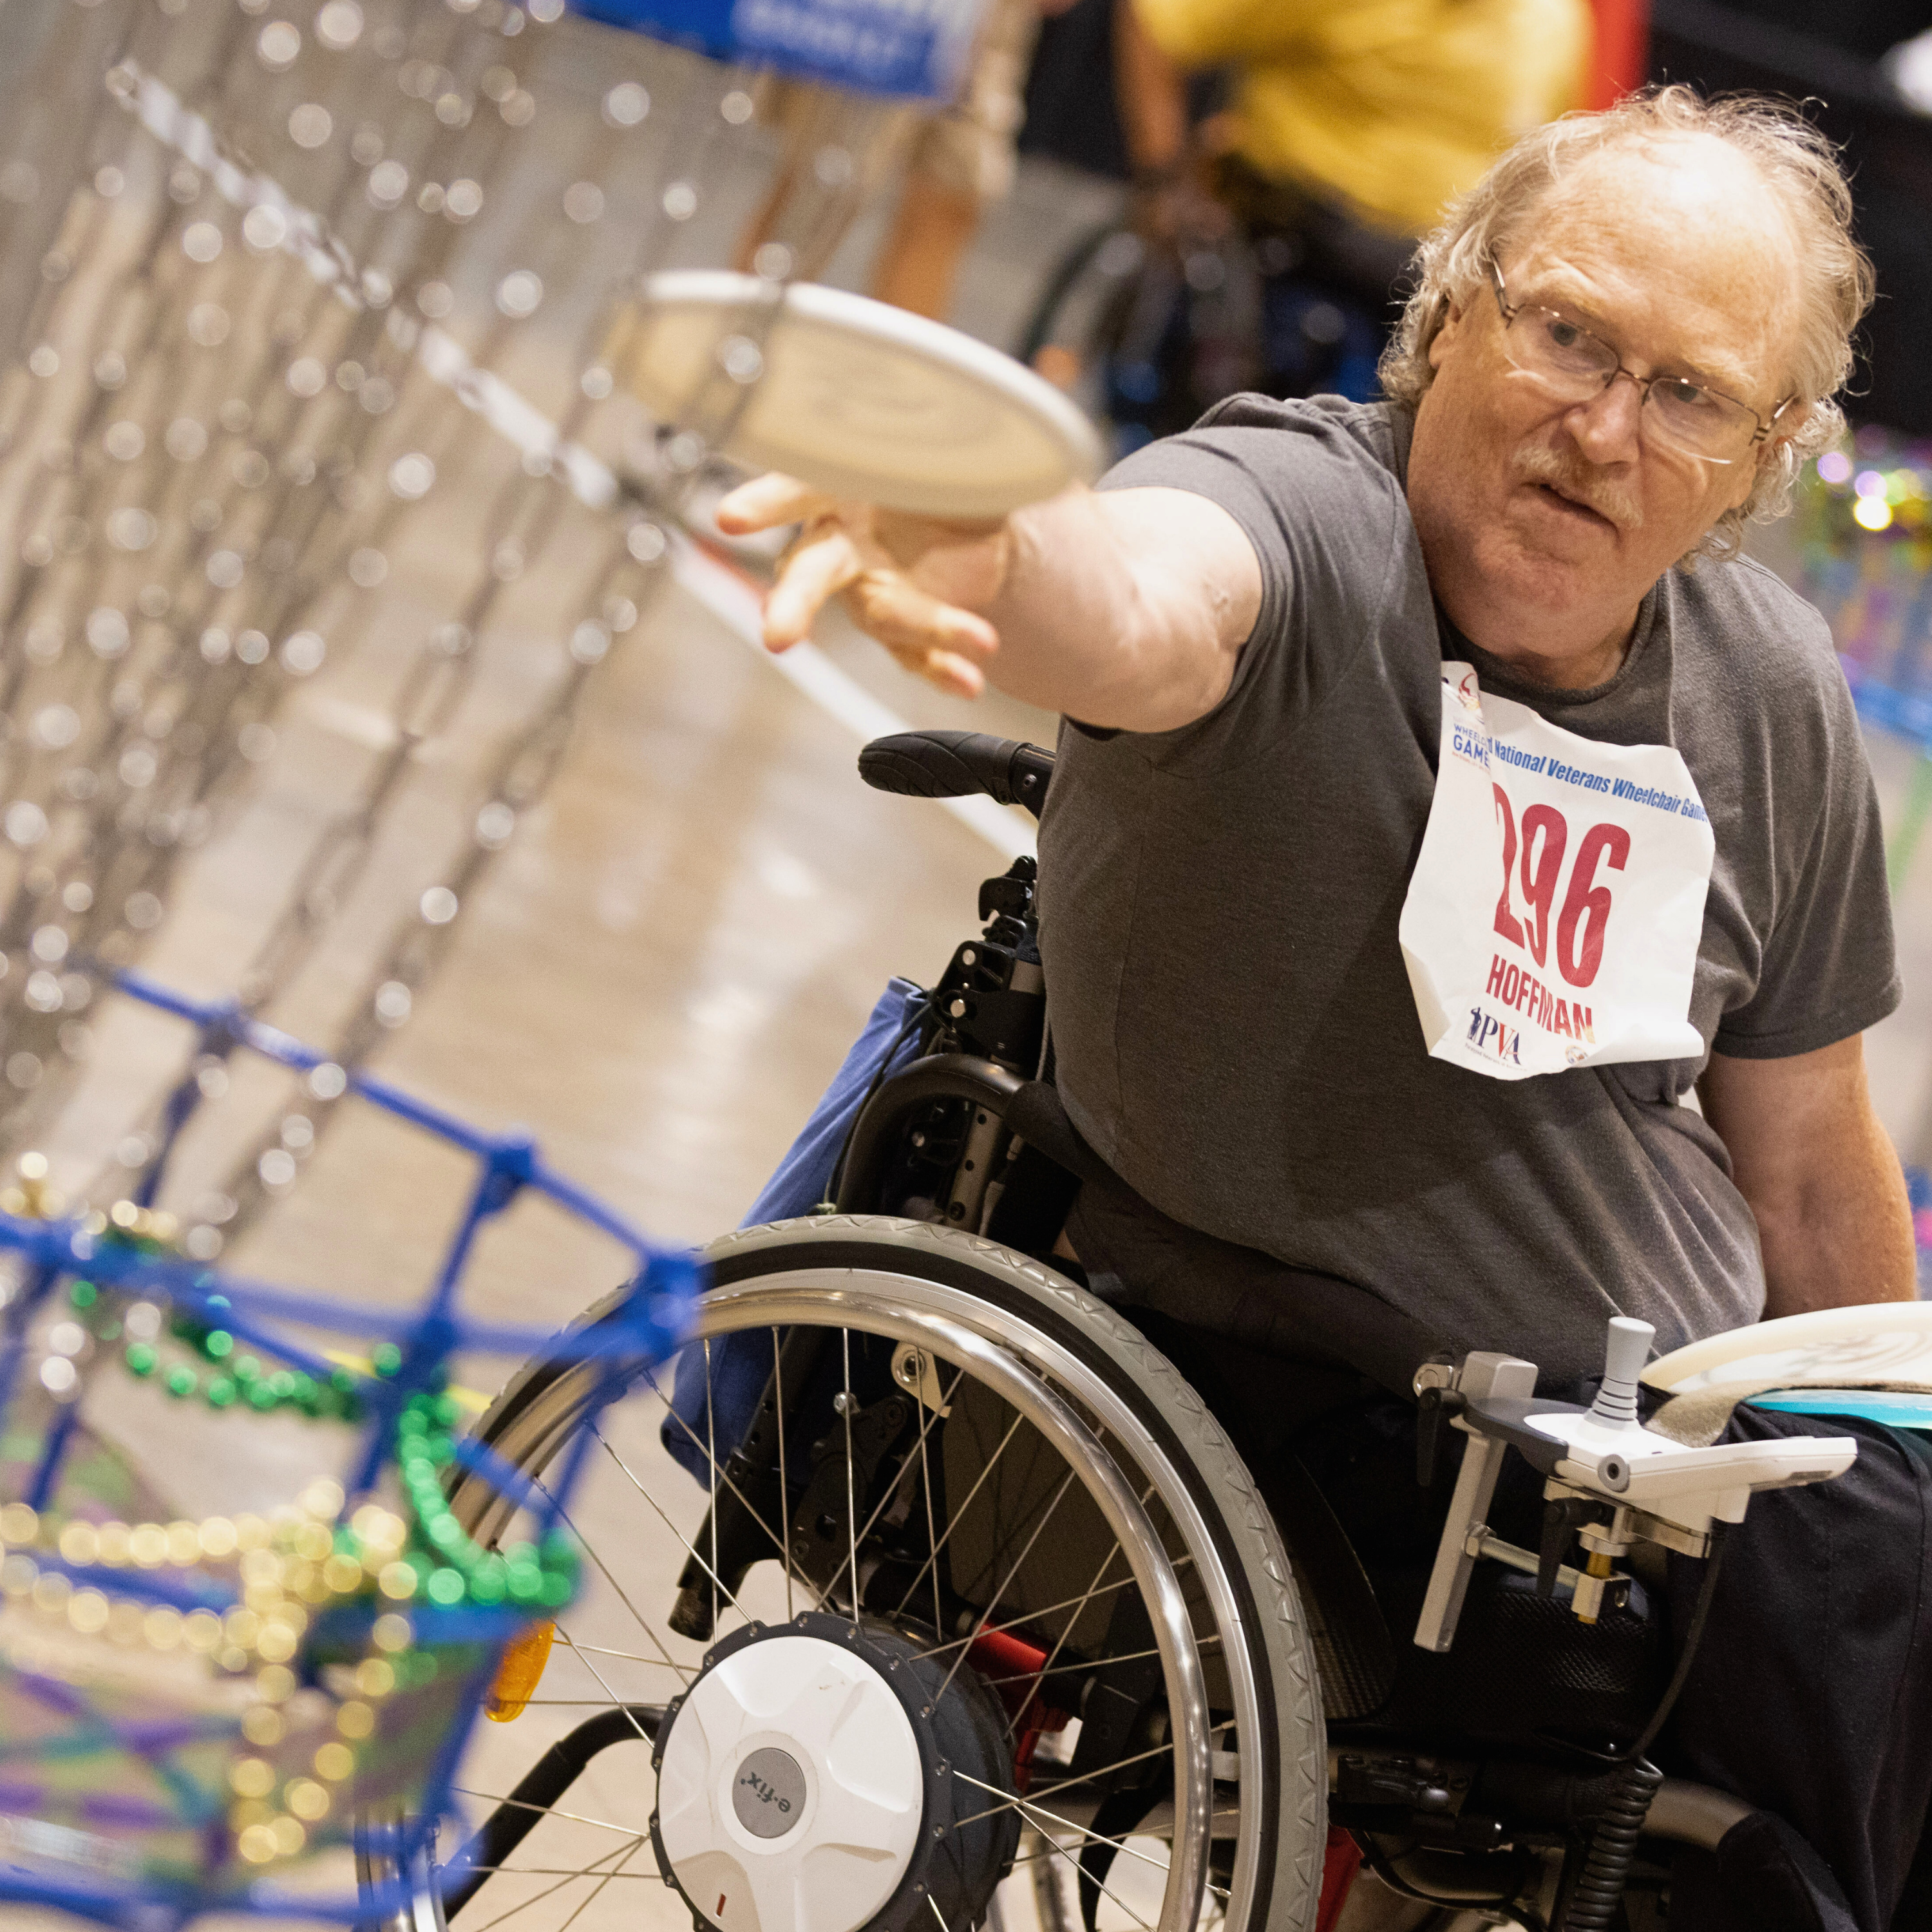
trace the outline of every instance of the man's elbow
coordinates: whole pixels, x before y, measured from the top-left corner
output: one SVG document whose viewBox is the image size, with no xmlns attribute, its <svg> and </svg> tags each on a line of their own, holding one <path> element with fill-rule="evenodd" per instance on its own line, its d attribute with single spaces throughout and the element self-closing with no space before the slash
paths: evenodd
<svg viewBox="0 0 1932 1932">
<path fill-rule="evenodd" d="M 1117 674 L 1092 692 L 1085 706 L 1070 710 L 1082 722 L 1100 729 L 1150 734 L 1175 731 L 1200 721 L 1217 707 L 1228 694 L 1233 675 L 1234 656 L 1204 644 L 1196 650 L 1171 646 L 1126 656 Z"/>
</svg>

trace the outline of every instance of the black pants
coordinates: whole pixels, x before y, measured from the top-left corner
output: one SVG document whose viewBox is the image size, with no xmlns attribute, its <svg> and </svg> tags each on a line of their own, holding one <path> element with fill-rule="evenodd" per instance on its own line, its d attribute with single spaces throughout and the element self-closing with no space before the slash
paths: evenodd
<svg viewBox="0 0 1932 1932">
<path fill-rule="evenodd" d="M 1686 1932 L 1932 1932 L 1932 1853 L 1922 1850 L 1932 1796 L 1932 1438 L 1857 1420 L 1744 1409 L 1732 1418 L 1731 1438 L 1853 1434 L 1860 1443 L 1856 1464 L 1834 1482 L 1758 1496 L 1726 1551 L 1704 1640 L 1675 1716 L 1655 1755 L 1665 1771 L 1724 1789 L 1758 1808 L 1713 1853 L 1684 1853 L 1673 1886 L 1672 1924 Z M 1360 1290 L 1179 1227 L 1117 1182 L 1088 1181 L 1068 1227 L 1096 1290 L 1118 1301 L 1202 1388 L 1267 1493 L 1292 1466 L 1318 1489 L 1386 1604 L 1389 1578 L 1426 1570 L 1446 1507 L 1414 1483 L 1414 1411 L 1403 1402 L 1409 1376 L 1441 1339 Z M 1705 1566 L 1673 1557 L 1668 1595 L 1675 1628 L 1684 1628 Z M 1513 1457 L 1518 1495 L 1502 1508 L 1533 1506 L 1535 1487 Z M 1390 1605 L 1389 1637 L 1399 1652 L 1410 1640 Z"/>
</svg>

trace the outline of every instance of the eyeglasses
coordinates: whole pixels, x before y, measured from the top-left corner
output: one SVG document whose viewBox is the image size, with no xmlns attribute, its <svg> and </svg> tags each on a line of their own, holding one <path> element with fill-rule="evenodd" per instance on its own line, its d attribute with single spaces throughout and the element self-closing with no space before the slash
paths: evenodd
<svg viewBox="0 0 1932 1932">
<path fill-rule="evenodd" d="M 1606 391 L 1619 376 L 1628 376 L 1649 410 L 1640 417 L 1658 441 L 1682 454 L 1718 464 L 1737 463 L 1766 437 L 1796 398 L 1780 403 L 1768 422 L 1734 398 L 1683 376 L 1661 374 L 1640 378 L 1624 367 L 1611 345 L 1560 314 L 1538 304 L 1510 303 L 1499 268 L 1492 258 L 1488 266 L 1496 300 L 1504 321 L 1504 350 L 1515 368 L 1537 380 L 1558 398 L 1582 404 Z"/>
</svg>

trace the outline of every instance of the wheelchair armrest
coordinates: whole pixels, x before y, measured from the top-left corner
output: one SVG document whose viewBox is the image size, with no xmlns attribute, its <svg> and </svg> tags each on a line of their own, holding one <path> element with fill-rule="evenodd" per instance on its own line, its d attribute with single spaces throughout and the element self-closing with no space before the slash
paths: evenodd
<svg viewBox="0 0 1932 1932">
<path fill-rule="evenodd" d="M 1453 1393 L 1458 1406 L 1450 1425 L 1469 1438 L 1414 1639 L 1419 1647 L 1441 1652 L 1450 1648 L 1473 1563 L 1489 1557 L 1535 1574 L 1544 1592 L 1555 1586 L 1573 1533 L 1591 1552 L 1588 1574 L 1572 1573 L 1572 1608 L 1582 1622 L 1594 1622 L 1608 1593 L 1623 1582 L 1610 1564 L 1642 1539 L 1699 1558 L 1710 1554 L 1714 1523 L 1742 1522 L 1754 1492 L 1828 1480 L 1849 1468 L 1858 1452 L 1854 1438 L 1816 1437 L 1688 1446 L 1640 1420 L 1636 1389 L 1654 1330 L 1649 1324 L 1616 1316 L 1609 1323 L 1604 1378 L 1589 1408 L 1535 1396 L 1536 1367 L 1516 1358 L 1474 1352 L 1448 1380 L 1438 1364 L 1425 1364 L 1417 1376 L 1417 1395 L 1431 1393 L 1439 1414 Z M 1514 1448 L 1544 1478 L 1546 1529 L 1540 1559 L 1492 1536 L 1486 1520 L 1504 1456 Z"/>
<path fill-rule="evenodd" d="M 962 1054 L 935 1054 L 918 1059 L 883 1082 L 866 1104 L 852 1129 L 839 1180 L 836 1204 L 842 1213 L 874 1211 L 891 1160 L 898 1147 L 899 1132 L 911 1112 L 936 1100 L 958 1099 L 985 1106 L 1002 1116 L 1022 1083 L 1019 1077 L 991 1060 Z"/>
</svg>

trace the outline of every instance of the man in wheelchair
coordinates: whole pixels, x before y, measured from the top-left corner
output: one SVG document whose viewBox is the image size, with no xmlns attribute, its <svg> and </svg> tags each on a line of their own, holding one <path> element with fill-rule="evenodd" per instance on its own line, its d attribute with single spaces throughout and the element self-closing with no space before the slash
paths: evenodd
<svg viewBox="0 0 1932 1932">
<path fill-rule="evenodd" d="M 1915 1297 L 1912 1235 L 1898 1163 L 1866 1096 L 1861 1035 L 1898 1001 L 1877 811 L 1848 695 L 1820 617 L 1740 550 L 1745 522 L 1783 510 L 1799 465 L 1842 430 L 1834 395 L 1872 289 L 1835 155 L 1786 110 L 1670 89 L 1540 130 L 1514 147 L 1426 243 L 1378 405 L 1238 397 L 1108 475 L 989 528 L 832 502 L 772 476 L 726 500 L 726 529 L 802 525 L 766 610 L 769 644 L 793 644 L 834 595 L 902 662 L 956 693 L 999 686 L 1064 715 L 1057 759 L 933 743 L 874 750 L 893 788 L 1044 795 L 1036 929 L 1024 864 L 982 908 L 1002 970 L 962 949 L 944 987 L 998 1090 L 925 1089 L 1028 1148 L 993 1198 L 956 1145 L 924 1193 L 869 1109 L 844 1150 L 840 1202 L 968 1226 L 1084 1274 L 1202 1390 L 1256 1475 L 1310 1598 L 1330 1727 L 1333 1815 L 1360 1827 L 1438 1812 L 1437 1845 L 1479 1858 L 1494 1846 L 1443 1760 L 1378 1755 L 1376 1738 L 1424 1732 L 1484 1742 L 1587 1729 L 1606 1744 L 1599 1780 L 1562 1786 L 1594 1830 L 1556 1906 L 1567 1925 L 1638 1924 L 1666 1897 L 1673 1926 L 1880 1932 L 1932 1925 L 1932 1440 L 1852 1414 L 1705 1404 L 1652 1419 L 1735 1460 L 1669 1488 L 1635 1388 L 1651 1337 L 1664 1354 L 1768 1318 Z M 1641 1906 L 1629 1880 L 1657 1772 L 1660 1768 L 1743 1801 Z M 1547 1774 L 1501 1797 L 1526 1817 L 1558 1802 Z M 1024 1026 L 1045 969 L 1051 1044 Z M 1718 1568 L 1711 1537 L 1758 1496 Z"/>
</svg>

